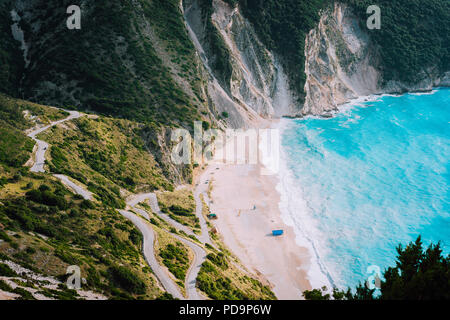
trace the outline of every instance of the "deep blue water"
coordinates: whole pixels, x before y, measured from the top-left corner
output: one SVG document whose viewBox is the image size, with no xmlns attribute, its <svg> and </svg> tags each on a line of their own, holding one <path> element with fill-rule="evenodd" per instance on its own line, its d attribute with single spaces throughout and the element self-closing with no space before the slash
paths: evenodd
<svg viewBox="0 0 450 320">
<path fill-rule="evenodd" d="M 376 100 L 352 107 L 330 119 L 309 118 L 295 121 L 288 120 L 282 138 L 285 167 L 283 175 L 291 178 L 282 178 L 283 189 L 290 195 L 285 199 L 285 215 L 295 224 L 297 232 L 310 243 L 324 273 L 339 287 L 353 286 L 367 278 L 367 266 L 378 265 L 382 269 L 395 264 L 395 248 L 400 242 L 404 245 L 422 235 L 424 244 L 441 241 L 445 253 L 449 253 L 450 243 L 450 89 L 438 89 L 433 94 L 392 96 L 382 96 Z"/>
</svg>

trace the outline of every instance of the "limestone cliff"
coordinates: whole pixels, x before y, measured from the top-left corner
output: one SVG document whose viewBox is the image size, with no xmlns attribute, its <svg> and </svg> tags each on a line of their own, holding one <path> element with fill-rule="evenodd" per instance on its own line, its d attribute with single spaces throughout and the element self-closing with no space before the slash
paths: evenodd
<svg viewBox="0 0 450 320">
<path fill-rule="evenodd" d="M 258 39 L 252 26 L 241 14 L 238 7 L 234 8 L 223 1 L 217 0 L 212 1 L 212 13 L 210 17 L 202 15 L 202 8 L 203 2 L 198 0 L 184 0 L 183 4 L 185 20 L 190 35 L 210 76 L 208 91 L 210 102 L 218 114 L 226 113 L 230 116 L 226 121 L 232 127 L 248 127 L 262 120 L 298 113 L 299 109 L 288 90 L 287 77 L 274 56 Z M 211 19 L 211 21 L 224 43 L 232 70 L 229 78 L 224 79 L 224 75 L 213 68 L 212 63 L 215 58 L 207 33 L 207 19 Z"/>
<path fill-rule="evenodd" d="M 310 31 L 306 39 L 305 54 L 306 58 L 305 71 L 307 78 L 305 86 L 306 99 L 302 111 L 302 115 L 327 115 L 331 112 L 337 110 L 338 105 L 345 103 L 351 99 L 372 94 L 389 93 L 402 93 L 408 91 L 422 91 L 429 90 L 436 86 L 448 86 L 450 82 L 450 73 L 439 74 L 435 69 L 422 70 L 421 81 L 414 84 L 409 84 L 398 81 L 383 81 L 382 76 L 379 49 L 371 40 L 369 30 L 360 26 L 357 18 L 349 7 L 337 1 L 333 6 L 322 12 L 320 21 L 317 27 Z"/>
</svg>

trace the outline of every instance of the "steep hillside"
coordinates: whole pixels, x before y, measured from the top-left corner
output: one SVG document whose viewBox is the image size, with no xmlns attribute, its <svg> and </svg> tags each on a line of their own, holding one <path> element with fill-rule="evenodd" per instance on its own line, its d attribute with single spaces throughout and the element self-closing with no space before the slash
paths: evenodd
<svg viewBox="0 0 450 320">
<path fill-rule="evenodd" d="M 240 2 L 244 14 L 254 25 L 260 38 L 268 48 L 278 54 L 288 72 L 290 87 L 303 105 L 301 114 L 325 114 L 351 98 L 374 93 L 428 90 L 434 86 L 449 86 L 450 41 L 449 34 L 450 2 L 442 0 L 414 1 L 405 0 L 381 1 L 375 3 L 380 7 L 382 25 L 380 30 L 369 30 L 365 24 L 369 16 L 366 12 L 368 7 L 374 3 L 370 1 L 348 0 L 335 1 L 244 0 Z"/>
<path fill-rule="evenodd" d="M 235 7 L 222 0 L 183 0 L 184 13 L 189 33 L 210 76 L 208 84 L 208 93 L 210 102 L 219 113 L 229 115 L 225 121 L 230 126 L 239 128 L 251 126 L 259 126 L 262 119 L 277 117 L 299 113 L 299 106 L 294 100 L 288 86 L 287 77 L 283 67 L 272 52 L 259 40 L 256 30 L 252 25 L 243 15 L 239 7 Z"/>
<path fill-rule="evenodd" d="M 18 95 L 18 88 L 19 88 L 24 66 L 23 58 L 23 54 L 18 43 L 14 38 L 11 28 L 12 23 L 10 9 L 10 1 L 1 0 L 0 3 L 0 78 L 0 92 L 6 93 L 14 96 Z"/>
<path fill-rule="evenodd" d="M 39 277 L 52 277 L 62 283 L 60 287 L 51 290 L 42 285 L 35 278 L 17 274 L 7 275 L 0 271 L 0 276 L 5 276 L 22 290 L 13 290 L 25 299 L 33 297 L 26 294 L 27 290 L 36 290 L 45 297 L 62 299 L 82 298 L 75 292 L 67 289 L 65 283 L 67 266 L 78 265 L 86 281 L 83 285 L 83 289 L 91 290 L 111 298 L 146 298 L 153 299 L 163 294 L 140 253 L 141 236 L 132 225 L 108 204 L 105 197 L 94 201 L 86 200 L 72 193 L 52 175 L 30 172 L 28 167 L 23 166 L 32 154 L 34 142 L 24 134 L 24 130 L 38 124 L 42 125 L 66 117 L 65 113 L 58 110 L 6 97 L 0 94 L 0 112 L 2 116 L 2 133 L 0 141 L 0 259 L 3 263 L 11 263 L 34 272 Z M 3 285 L 0 290 L 6 290 Z"/>
<path fill-rule="evenodd" d="M 99 1 L 81 0 L 82 18 L 81 30 L 69 30 L 66 26 L 67 15 L 66 10 L 72 1 L 45 1 L 41 0 L 23 1 L 14 1 L 10 6 L 20 20 L 19 27 L 23 32 L 27 49 L 27 65 L 20 90 L 24 96 L 34 101 L 61 106 L 73 105 L 83 109 L 126 118 L 169 125 L 175 124 L 189 126 L 193 120 L 201 119 L 201 112 L 206 112 L 205 97 L 203 90 L 202 75 L 197 63 L 196 53 L 184 27 L 178 1 L 171 0 Z"/>
<path fill-rule="evenodd" d="M 305 59 L 304 52 L 306 35 L 310 30 L 314 28 L 319 20 L 319 11 L 331 2 L 326 0 L 242 0 L 239 3 L 245 16 L 252 22 L 260 38 L 269 50 L 273 50 L 281 59 L 283 67 L 287 71 L 289 79 L 290 87 L 298 99 L 301 104 L 304 99 L 304 88 L 306 77 L 303 71 L 305 68 Z"/>
<path fill-rule="evenodd" d="M 66 111 L 0 95 L 1 134 L 0 145 L 0 297 L 24 299 L 172 299 L 170 288 L 163 279 L 172 279 L 187 298 L 196 298 L 188 295 L 197 290 L 188 283 L 198 278 L 197 287 L 212 299 L 226 296 L 232 299 L 275 299 L 265 280 L 251 274 L 216 240 L 217 249 L 197 239 L 200 229 L 192 187 L 174 190 L 172 183 L 167 180 L 162 169 L 145 146 L 146 141 L 139 132 L 146 127 L 134 121 L 94 115 L 81 114 L 79 118 L 69 118 Z M 25 134 L 31 128 L 47 128 L 36 138 L 49 144 L 44 149 L 44 173 L 31 172 L 30 167 L 36 161 L 40 146 L 36 149 L 34 141 Z M 81 290 L 71 290 L 65 285 L 67 267 L 80 266 L 83 281 Z M 143 200 L 132 199 L 153 194 L 156 204 L 156 195 L 148 192 L 157 190 L 163 211 L 156 209 Z M 147 243 L 147 234 L 137 227 L 131 216 L 155 236 L 155 242 Z M 150 260 L 145 247 L 155 248 L 155 265 Z M 204 260 L 216 262 L 215 255 L 220 255 L 218 269 Z M 210 282 L 211 277 L 218 277 L 217 283 Z M 191 277 L 193 269 L 200 272 Z"/>
<path fill-rule="evenodd" d="M 450 2 L 443 0 L 428 0 L 424 1 L 412 0 L 382 0 L 377 3 L 381 10 L 381 29 L 375 29 L 368 32 L 371 39 L 380 49 L 380 67 L 383 77 L 383 84 L 390 82 L 401 82 L 411 86 L 427 79 L 440 77 L 445 72 L 450 70 L 450 27 L 448 23 L 450 19 Z M 348 0 L 341 2 L 349 4 L 358 20 L 361 27 L 366 27 L 367 14 L 366 10 L 373 2 L 366 0 Z"/>
<path fill-rule="evenodd" d="M 390 2 L 382 5 L 382 26 L 380 30 L 368 30 L 362 17 L 368 17 L 361 7 L 339 3 L 323 11 L 318 26 L 311 31 L 306 38 L 305 54 L 306 58 L 305 70 L 307 78 L 305 87 L 306 99 L 302 110 L 302 114 L 318 114 L 327 115 L 331 111 L 337 110 L 337 106 L 357 97 L 373 94 L 429 90 L 437 86 L 450 86 L 450 74 L 448 67 L 448 45 L 447 34 L 439 28 L 449 28 L 443 24 L 434 24 L 450 14 L 450 10 L 435 8 L 434 16 L 423 16 L 423 24 L 413 25 L 407 31 L 402 27 L 398 32 L 399 23 L 396 19 L 401 17 L 414 8 L 412 2 L 398 11 L 399 17 L 393 12 L 391 6 L 395 4 Z M 439 2 L 440 7 L 444 7 L 444 2 Z M 393 38 L 391 41 L 380 40 Z M 410 41 L 404 39 L 415 39 Z"/>
<path fill-rule="evenodd" d="M 61 106 L 73 105 L 77 108 L 156 125 L 192 127 L 193 120 L 207 121 L 216 127 L 246 127 L 260 124 L 260 119 L 314 113 L 317 108 L 311 106 L 312 92 L 324 91 L 316 82 L 308 81 L 313 58 L 320 64 L 311 47 L 312 43 L 322 42 L 333 52 L 342 32 L 360 32 L 353 37 L 361 35 L 372 61 L 366 61 L 354 52 L 344 53 L 346 61 L 337 61 L 345 70 L 354 59 L 371 66 L 379 74 L 377 87 L 388 92 L 430 88 L 449 70 L 449 3 L 443 0 L 428 0 L 424 2 L 401 0 L 379 2 L 382 12 L 382 29 L 369 31 L 365 26 L 369 1 L 340 0 L 277 1 L 247 0 L 161 0 L 81 1 L 82 17 L 82 30 L 68 30 L 66 25 L 68 1 L 19 0 L 9 1 L 3 0 L 1 4 L 2 24 L 0 29 L 3 41 L 0 48 L 2 91 L 40 102 Z M 344 17 L 330 20 L 336 5 L 346 6 Z M 316 41 L 311 40 L 311 31 L 318 28 L 321 23 L 328 28 L 317 33 Z M 343 99 L 337 97 L 335 102 L 328 102 L 323 111 L 330 110 Z"/>
</svg>

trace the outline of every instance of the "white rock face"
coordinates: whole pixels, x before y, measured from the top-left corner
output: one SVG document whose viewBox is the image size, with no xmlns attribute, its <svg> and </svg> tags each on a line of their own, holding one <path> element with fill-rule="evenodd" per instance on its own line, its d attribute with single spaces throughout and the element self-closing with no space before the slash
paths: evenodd
<svg viewBox="0 0 450 320">
<path fill-rule="evenodd" d="M 340 3 L 335 3 L 333 7 L 323 12 L 318 26 L 309 33 L 306 39 L 305 50 L 305 71 L 307 78 L 305 85 L 306 98 L 302 111 L 302 115 L 326 115 L 336 110 L 339 105 L 349 102 L 351 99 L 372 94 L 389 93 L 401 93 L 409 91 L 425 91 L 437 86 L 450 86 L 450 72 L 440 74 L 434 69 L 423 70 L 419 76 L 424 80 L 414 84 L 408 84 L 397 81 L 389 81 L 384 84 L 380 70 L 381 60 L 378 48 L 370 39 L 368 29 L 361 28 L 356 17 L 347 5 Z"/>
<path fill-rule="evenodd" d="M 185 0 L 184 5 L 184 13 L 189 33 L 205 67 L 210 72 L 210 79 L 208 83 L 208 94 L 214 107 L 218 113 L 226 112 L 230 115 L 227 121 L 228 125 L 235 128 L 245 128 L 257 125 L 264 119 L 278 118 L 282 116 L 299 113 L 300 106 L 296 105 L 288 86 L 287 77 L 274 56 L 258 39 L 252 26 L 241 14 L 238 8 L 232 8 L 221 0 L 213 0 L 213 6 L 212 21 L 223 40 L 230 54 L 230 60 L 232 67 L 231 79 L 225 84 L 217 80 L 210 63 L 213 58 L 208 56 L 207 41 L 205 34 L 205 28 L 199 4 L 196 0 Z"/>
<path fill-rule="evenodd" d="M 335 4 L 333 10 L 329 10 L 323 13 L 318 26 L 309 33 L 306 39 L 305 54 L 306 58 L 305 65 L 305 71 L 307 78 L 305 86 L 306 98 L 302 113 L 307 114 L 320 115 L 336 110 L 338 105 L 348 102 L 350 99 L 375 93 L 382 91 L 379 85 L 381 79 L 378 70 L 378 57 L 376 49 L 371 43 L 366 30 L 362 30 L 359 26 L 356 18 L 347 7 L 341 4 Z"/>
</svg>

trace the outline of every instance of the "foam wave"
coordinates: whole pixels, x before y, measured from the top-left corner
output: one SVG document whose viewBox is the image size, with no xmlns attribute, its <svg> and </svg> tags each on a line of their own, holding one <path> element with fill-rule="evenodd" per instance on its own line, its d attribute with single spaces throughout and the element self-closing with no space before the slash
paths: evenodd
<svg viewBox="0 0 450 320">
<path fill-rule="evenodd" d="M 307 213 L 310 209 L 301 194 L 301 188 L 296 187 L 297 183 L 287 165 L 285 152 L 281 146 L 280 155 L 280 162 L 279 181 L 276 188 L 280 195 L 280 201 L 279 206 L 283 222 L 287 225 L 293 227 L 296 237 L 296 243 L 300 246 L 308 249 L 311 259 L 309 267 L 307 272 L 307 276 L 313 288 L 319 288 L 326 285 L 331 290 L 335 285 L 330 273 L 321 260 L 319 254 L 318 245 L 314 239 L 320 236 L 319 234 L 312 234 L 305 230 L 318 230 L 314 225 L 315 221 L 309 217 Z M 282 139 L 284 131 L 288 127 L 291 120 L 281 120 L 278 127 L 280 131 L 280 138 Z"/>
<path fill-rule="evenodd" d="M 281 120 L 279 126 L 281 140 L 279 181 L 277 188 L 281 198 L 279 206 L 284 222 L 293 228 L 299 245 L 308 249 L 312 258 L 307 275 L 313 287 L 327 286 L 353 287 L 368 277 L 366 272 L 368 265 L 389 266 L 395 263 L 395 248 L 399 243 L 406 244 L 421 234 L 424 241 L 441 242 L 445 251 L 450 251 L 450 238 L 448 232 L 448 203 L 446 199 L 449 181 L 448 170 L 448 157 L 450 150 L 450 139 L 447 125 L 450 114 L 449 90 L 445 89 L 426 94 L 384 95 L 362 97 L 339 107 L 339 114 L 331 119 L 312 117 L 300 120 Z"/>
</svg>

